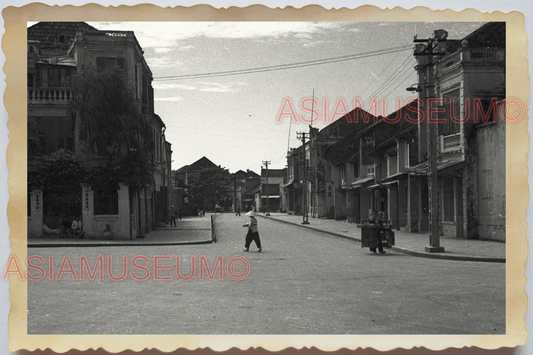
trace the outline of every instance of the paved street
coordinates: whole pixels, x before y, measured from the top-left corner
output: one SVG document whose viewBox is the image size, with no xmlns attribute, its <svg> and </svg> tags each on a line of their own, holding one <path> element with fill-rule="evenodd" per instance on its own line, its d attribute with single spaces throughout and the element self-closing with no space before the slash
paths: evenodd
<svg viewBox="0 0 533 355">
<path fill-rule="evenodd" d="M 48 281 L 48 275 L 41 281 L 28 283 L 28 334 L 505 334 L 505 264 L 428 259 L 415 257 L 391 251 L 384 255 L 371 254 L 358 243 L 300 227 L 265 219 L 259 219 L 259 230 L 263 247 L 263 253 L 257 253 L 254 244 L 247 253 L 242 252 L 246 229 L 241 226 L 248 218 L 225 214 L 216 217 L 217 243 L 200 245 L 134 246 L 31 248 L 28 253 L 41 255 L 47 263 L 49 254 L 55 255 L 55 274 L 59 270 L 62 256 L 69 255 L 77 271 L 79 255 L 85 255 L 92 266 L 98 255 L 113 256 L 113 275 L 120 275 L 123 255 L 127 256 L 131 271 L 130 260 L 137 255 L 144 255 L 151 261 L 154 255 L 172 255 L 173 259 L 160 262 L 172 269 L 160 271 L 160 275 L 175 275 L 175 256 L 180 255 L 183 275 L 188 275 L 191 256 L 206 258 L 212 267 L 218 255 L 227 259 L 236 253 L 247 257 L 252 271 L 244 281 L 232 281 L 226 277 L 223 281 L 200 281 L 198 276 L 190 281 L 155 281 L 151 278 L 142 282 L 127 277 L 118 283 L 106 276 L 103 281 L 72 281 L 71 275 L 65 273 L 60 281 Z"/>
</svg>

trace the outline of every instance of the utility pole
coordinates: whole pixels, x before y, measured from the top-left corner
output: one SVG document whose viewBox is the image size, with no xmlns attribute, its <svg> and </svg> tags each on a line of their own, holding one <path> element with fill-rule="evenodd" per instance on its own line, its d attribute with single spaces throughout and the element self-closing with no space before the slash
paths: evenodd
<svg viewBox="0 0 533 355">
<path fill-rule="evenodd" d="M 305 142 L 307 137 L 309 137 L 309 133 L 301 132 L 297 132 L 297 139 L 302 139 L 302 153 L 303 163 L 302 184 L 303 206 L 303 220 L 302 224 L 309 224 L 308 218 L 307 205 L 307 178 L 306 174 L 307 168 L 306 150 Z"/>
<path fill-rule="evenodd" d="M 433 58 L 442 57 L 445 53 L 440 51 L 440 47 L 439 43 L 445 42 L 448 34 L 446 31 L 436 30 L 434 34 L 433 38 L 420 40 L 415 37 L 414 43 L 425 43 L 425 47 L 418 47 L 414 55 L 424 59 L 418 59 L 417 70 L 421 71 L 425 68 L 425 78 L 421 92 L 424 96 L 422 101 L 426 106 L 427 149 L 428 159 L 428 186 L 430 235 L 429 246 L 424 247 L 426 252 L 444 252 L 444 247 L 440 246 L 438 187 L 438 125 L 429 117 L 431 101 L 430 98 L 434 98 L 434 94 L 429 91 L 430 87 L 434 91 L 435 83 L 434 67 L 436 64 Z"/>
<path fill-rule="evenodd" d="M 234 214 L 237 210 L 237 191 L 236 176 L 234 172 L 233 176 L 234 184 L 234 189 L 233 206 L 233 212 Z"/>
<path fill-rule="evenodd" d="M 269 209 L 269 204 L 268 181 L 268 165 L 272 162 L 270 161 L 263 161 L 262 164 L 265 165 L 266 169 L 266 197 L 267 195 L 266 202 L 266 208 L 265 213 L 266 211 L 266 216 L 270 216 Z"/>
</svg>

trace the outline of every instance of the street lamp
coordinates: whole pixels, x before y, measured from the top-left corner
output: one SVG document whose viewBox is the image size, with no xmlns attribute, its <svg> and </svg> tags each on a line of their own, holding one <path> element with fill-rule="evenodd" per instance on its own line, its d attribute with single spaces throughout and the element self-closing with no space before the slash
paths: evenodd
<svg viewBox="0 0 533 355">
<path fill-rule="evenodd" d="M 414 92 L 418 92 L 418 93 L 422 91 L 422 90 L 421 86 L 417 84 L 414 84 L 410 86 L 411 87 L 406 88 L 406 91 Z M 416 87 L 413 86 L 417 85 L 416 86 Z"/>
</svg>

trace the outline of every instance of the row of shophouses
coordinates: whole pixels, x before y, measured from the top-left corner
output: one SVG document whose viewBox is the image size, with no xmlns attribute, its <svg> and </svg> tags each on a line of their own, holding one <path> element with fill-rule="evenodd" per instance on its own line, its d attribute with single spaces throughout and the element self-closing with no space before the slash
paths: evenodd
<svg viewBox="0 0 533 355">
<path fill-rule="evenodd" d="M 74 94 L 73 88 L 75 79 L 83 71 L 114 68 L 119 71 L 121 76 L 131 90 L 133 104 L 146 122 L 152 138 L 146 154 L 150 157 L 149 181 L 142 186 L 133 187 L 122 181 L 110 181 L 98 184 L 76 184 L 51 187 L 28 185 L 28 236 L 41 236 L 44 224 L 54 230 L 64 220 L 82 219 L 85 234 L 90 237 L 101 237 L 107 224 L 111 227 L 115 239 L 132 239 L 145 234 L 154 229 L 158 221 L 164 221 L 168 212 L 171 195 L 171 145 L 165 139 L 165 124 L 154 111 L 154 101 L 152 83 L 152 74 L 144 58 L 143 51 L 132 31 L 101 31 L 83 22 L 41 22 L 27 28 L 27 65 L 28 85 L 27 89 L 28 127 L 28 173 L 39 171 L 44 158 L 60 151 L 72 152 L 88 170 L 105 166 L 108 160 L 106 151 L 110 147 L 102 147 L 100 154 L 91 149 L 91 143 L 81 134 L 82 115 L 72 115 L 68 108 Z"/>
<path fill-rule="evenodd" d="M 392 227 L 409 232 L 429 232 L 431 212 L 438 213 L 440 235 L 468 238 L 505 240 L 506 191 L 505 178 L 506 132 L 504 118 L 500 115 L 505 93 L 505 23 L 488 23 L 460 41 L 447 39 L 446 30 L 435 31 L 433 38 L 415 41 L 416 70 L 419 80 L 408 89 L 419 94 L 417 101 L 412 101 L 386 117 L 377 117 L 358 108 L 320 130 L 310 127 L 306 142 L 299 147 L 289 151 L 287 157 L 287 177 L 284 184 L 280 185 L 281 210 L 292 214 L 306 214 L 311 218 L 332 218 L 357 223 L 366 222 L 374 211 L 382 211 Z M 438 112 L 431 114 L 436 123 L 428 123 L 428 108 L 430 104 Z M 431 188 L 436 188 L 438 201 L 431 201 Z M 432 174 L 436 174 L 436 186 L 429 184 Z"/>
</svg>

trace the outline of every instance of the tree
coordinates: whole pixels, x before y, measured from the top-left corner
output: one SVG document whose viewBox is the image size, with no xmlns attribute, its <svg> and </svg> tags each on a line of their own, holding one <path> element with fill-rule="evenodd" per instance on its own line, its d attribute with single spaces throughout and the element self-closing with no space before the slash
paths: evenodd
<svg viewBox="0 0 533 355">
<path fill-rule="evenodd" d="M 61 189 L 70 186 L 74 186 L 79 187 L 81 183 L 85 182 L 87 175 L 87 171 L 73 152 L 67 150 L 61 149 L 48 156 L 43 156 L 41 161 L 33 170 L 28 172 L 28 186 L 36 188 L 47 189 Z"/>
<path fill-rule="evenodd" d="M 218 202 L 219 203 L 226 198 L 230 196 L 231 176 L 227 170 L 220 168 L 209 168 L 190 172 L 188 178 L 189 194 L 196 205 L 202 207 L 203 203 L 207 200 L 213 205 Z"/>
<path fill-rule="evenodd" d="M 97 155 L 107 156 L 107 164 L 90 172 L 89 180 L 109 180 L 128 183 L 132 188 L 139 188 L 150 181 L 152 167 L 150 153 L 154 147 L 152 127 L 140 110 L 140 103 L 134 99 L 133 92 L 127 84 L 123 75 L 123 71 L 117 68 L 96 71 L 89 69 L 78 74 L 73 87 L 74 96 L 69 105 L 69 114 L 73 117 L 77 117 L 80 139 L 86 143 L 88 149 Z"/>
</svg>

